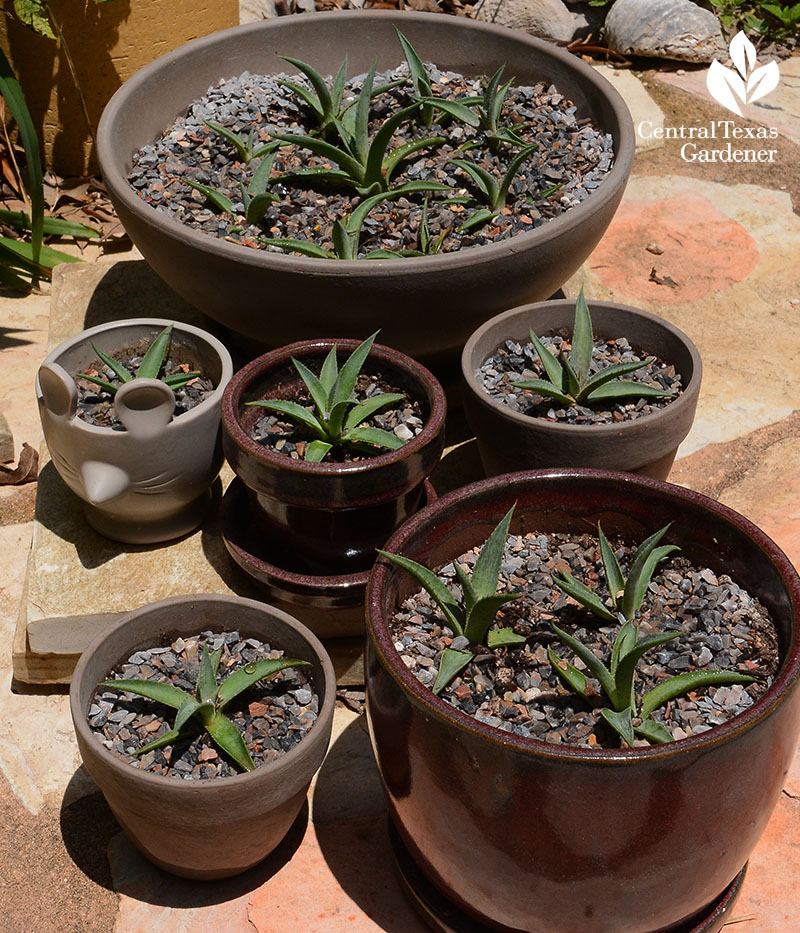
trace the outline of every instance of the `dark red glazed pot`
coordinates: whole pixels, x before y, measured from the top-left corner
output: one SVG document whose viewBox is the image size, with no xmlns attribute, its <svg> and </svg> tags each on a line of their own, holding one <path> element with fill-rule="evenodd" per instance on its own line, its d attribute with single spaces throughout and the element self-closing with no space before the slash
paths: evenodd
<svg viewBox="0 0 800 933">
<path fill-rule="evenodd" d="M 73 675 L 70 693 L 70 709 L 81 756 L 87 771 L 98 785 L 121 827 L 143 854 L 161 868 L 189 879 L 211 880 L 239 874 L 264 859 L 284 838 L 304 803 L 311 780 L 325 757 L 331 732 L 337 683 L 330 658 L 319 640 L 293 617 L 264 603 L 223 595 L 194 595 L 167 599 L 136 609 L 112 625 L 83 652 Z M 309 661 L 312 685 L 319 698 L 318 720 L 300 743 L 281 757 L 250 772 L 220 779 L 183 780 L 142 772 L 103 747 L 88 725 L 87 714 L 95 688 L 117 664 L 138 650 L 209 630 L 220 632 L 235 630 L 283 649 L 287 656 Z"/>
<path fill-rule="evenodd" d="M 565 470 L 511 474 L 477 483 L 450 494 L 403 525 L 386 547 L 434 568 L 482 542 L 511 505 L 517 503 L 512 530 L 593 532 L 600 519 L 606 532 L 638 540 L 671 521 L 670 537 L 691 560 L 730 575 L 765 604 L 779 628 L 782 664 L 772 688 L 744 714 L 701 735 L 657 747 L 609 750 L 554 746 L 501 731 L 477 721 L 433 695 L 405 668 L 387 627 L 397 606 L 417 585 L 382 558 L 371 574 L 367 597 L 367 710 L 374 748 L 393 821 L 405 845 L 432 884 L 462 910 L 494 930 L 559 933 L 646 933 L 670 929 L 710 905 L 739 873 L 763 831 L 780 794 L 800 732 L 800 640 L 800 578 L 780 549 L 744 517 L 692 491 L 629 474 Z"/>
<path fill-rule="evenodd" d="M 231 29 L 194 41 L 157 59 L 124 84 L 105 108 L 98 131 L 98 159 L 109 194 L 126 231 L 155 271 L 187 301 L 221 323 L 265 347 L 316 337 L 323 319 L 328 332 L 356 338 L 381 328 L 381 340 L 433 366 L 455 364 L 466 337 L 480 322 L 509 307 L 550 297 L 580 266 L 602 237 L 620 202 L 633 161 L 635 138 L 631 115 L 619 94 L 600 74 L 567 51 L 518 31 L 458 17 L 394 11 L 352 11 L 276 18 Z M 376 56 L 379 70 L 397 66 L 403 59 L 394 26 L 401 28 L 423 59 L 470 76 L 491 75 L 502 62 L 519 83 L 551 82 L 576 104 L 578 118 L 589 117 L 614 139 L 615 164 L 595 191 L 575 208 L 531 231 L 502 242 L 439 255 L 399 260 L 331 261 L 245 248 L 179 224 L 139 198 L 126 179 L 134 152 L 153 141 L 213 83 L 246 70 L 274 74 L 288 69 L 278 56 L 289 55 L 310 63 L 324 75 L 333 75 L 347 55 L 350 75 L 366 72 Z"/>
<path fill-rule="evenodd" d="M 489 476 L 522 470 L 558 467 L 579 467 L 632 472 L 666 480 L 680 443 L 687 435 L 693 422 L 702 379 L 702 364 L 697 348 L 687 335 L 661 317 L 626 305 L 592 300 L 588 301 L 595 338 L 627 338 L 634 348 L 673 364 L 682 377 L 683 392 L 677 399 L 654 413 L 635 420 L 603 425 L 576 425 L 553 422 L 525 415 L 490 397 L 474 374 L 508 339 L 528 343 L 531 327 L 539 337 L 563 328 L 572 331 L 576 304 L 571 300 L 555 300 L 513 308 L 489 320 L 471 335 L 462 352 L 462 374 L 465 416 L 477 439 L 483 467 Z"/>
<path fill-rule="evenodd" d="M 423 482 L 437 464 L 444 449 L 445 395 L 439 383 L 429 371 L 405 355 L 382 345 L 374 345 L 361 372 L 378 374 L 419 403 L 424 423 L 422 432 L 399 449 L 349 463 L 308 463 L 266 449 L 249 435 L 252 428 L 267 412 L 246 402 L 272 398 L 293 398 L 302 383 L 290 359 L 297 358 L 317 373 L 331 346 L 339 344 L 340 365 L 361 341 L 324 339 L 293 344 L 263 355 L 239 371 L 231 381 L 223 399 L 223 451 L 236 474 L 256 495 L 258 509 L 253 517 L 268 540 L 292 556 L 292 562 L 326 574 L 368 570 L 374 559 L 376 546 L 381 548 L 393 531 L 418 508 L 423 491 Z"/>
</svg>

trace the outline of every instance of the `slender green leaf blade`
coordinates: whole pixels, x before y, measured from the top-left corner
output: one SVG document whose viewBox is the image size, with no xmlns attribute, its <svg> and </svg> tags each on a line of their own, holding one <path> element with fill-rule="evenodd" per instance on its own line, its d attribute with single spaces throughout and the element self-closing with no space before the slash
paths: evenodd
<svg viewBox="0 0 800 933">
<path fill-rule="evenodd" d="M 316 93 L 319 102 L 317 106 L 311 105 L 323 118 L 332 112 L 332 102 L 330 93 L 327 84 L 324 79 L 311 65 L 300 60 L 285 56 L 280 56 L 283 60 L 288 62 L 298 68 L 307 78 L 312 85 Z"/>
<path fill-rule="evenodd" d="M 201 703 L 194 697 L 187 695 L 186 699 L 179 709 L 176 718 L 173 729 L 180 733 L 193 715 L 200 709 Z"/>
<path fill-rule="evenodd" d="M 331 259 L 336 259 L 334 254 L 311 242 L 302 240 L 282 238 L 262 238 L 258 241 L 267 245 L 275 246 L 287 251 L 297 252 L 312 258 Z"/>
<path fill-rule="evenodd" d="M 585 381 L 582 387 L 582 394 L 585 396 L 601 385 L 642 368 L 646 363 L 639 361 L 631 361 L 633 362 L 621 363 L 605 367 Z"/>
<path fill-rule="evenodd" d="M 362 166 L 366 165 L 369 148 L 369 135 L 368 128 L 371 97 L 377 65 L 377 58 L 372 64 L 363 82 L 362 89 L 355 107 L 355 116 L 353 137 L 357 154 Z"/>
<path fill-rule="evenodd" d="M 201 703 L 214 702 L 217 694 L 217 687 L 216 676 L 222 652 L 221 647 L 210 654 L 205 643 L 202 648 L 201 658 L 197 684 L 197 695 Z"/>
<path fill-rule="evenodd" d="M 464 634 L 472 644 L 477 644 L 484 642 L 487 632 L 494 621 L 497 612 L 503 605 L 520 597 L 522 593 L 500 593 L 489 596 L 479 597 L 466 616 L 464 628 Z"/>
<path fill-rule="evenodd" d="M 132 754 L 136 756 L 142 755 L 148 752 L 174 743 L 181 737 L 181 730 L 175 728 L 145 745 L 135 750 Z"/>
<path fill-rule="evenodd" d="M 567 407 L 573 405 L 573 400 L 570 396 L 565 394 L 550 383 L 539 379 L 531 379 L 512 382 L 512 386 L 531 391 L 546 398 L 552 398 Z"/>
<path fill-rule="evenodd" d="M 646 718 L 656 709 L 668 701 L 691 691 L 710 686 L 719 686 L 733 684 L 747 684 L 756 682 L 759 678 L 733 671 L 701 670 L 695 670 L 672 677 L 658 685 L 642 697 L 640 712 L 641 718 Z"/>
<path fill-rule="evenodd" d="M 550 664 L 553 671 L 566 686 L 569 689 L 580 695 L 585 697 L 587 684 L 586 678 L 584 674 L 571 664 L 558 656 L 551 646 L 548 646 L 547 653 Z M 563 663 L 566 667 L 561 667 Z"/>
<path fill-rule="evenodd" d="M 585 400 L 593 402 L 619 398 L 661 398 L 673 396 L 676 394 L 643 383 L 624 380 L 619 380 L 606 383 L 592 390 Z"/>
<path fill-rule="evenodd" d="M 551 622 L 551 626 L 563 643 L 573 651 L 581 660 L 598 681 L 606 695 L 610 698 L 614 695 L 615 689 L 613 678 L 604 664 L 593 652 L 577 639 L 567 633 Z"/>
<path fill-rule="evenodd" d="M 323 385 L 316 375 L 301 361 L 292 356 L 292 362 L 294 366 L 312 397 L 319 414 L 325 419 L 329 417 L 328 398 L 328 393 Z"/>
<path fill-rule="evenodd" d="M 503 558 L 505 546 L 514 512 L 515 506 L 512 506 L 493 530 L 482 547 L 472 572 L 472 582 L 476 595 L 480 599 L 494 595 L 497 590 L 499 574 Z"/>
<path fill-rule="evenodd" d="M 501 210 L 505 205 L 507 200 L 511 185 L 521 165 L 538 147 L 535 143 L 524 148 L 517 152 L 510 161 L 495 195 L 495 203 L 492 205 L 495 210 Z"/>
<path fill-rule="evenodd" d="M 283 414 L 304 426 L 319 438 L 324 440 L 327 436 L 326 431 L 315 416 L 304 407 L 295 402 L 287 400 L 261 400 L 245 403 L 249 405 L 261 407 Z"/>
<path fill-rule="evenodd" d="M 458 561 L 454 561 L 453 564 L 456 576 L 462 588 L 463 600 L 467 615 L 473 608 L 478 598 L 476 594 L 469 574 Z"/>
<path fill-rule="evenodd" d="M 137 371 L 137 378 L 157 378 L 169 348 L 174 325 L 169 324 L 155 338 L 142 359 Z"/>
<path fill-rule="evenodd" d="M 189 186 L 203 194 L 214 207 L 221 212 L 235 215 L 237 212 L 231 199 L 221 192 L 209 186 L 196 182 L 187 179 L 186 182 Z"/>
<path fill-rule="evenodd" d="M 321 369 L 319 380 L 328 398 L 325 408 L 327 410 L 333 406 L 333 400 L 330 396 L 338 374 L 337 345 L 334 344 L 331 348 L 326 356 Z"/>
<path fill-rule="evenodd" d="M 204 122 L 213 132 L 221 136 L 233 146 L 239 156 L 240 160 L 246 164 L 250 161 L 251 153 L 247 142 L 238 134 L 217 122 L 205 119 Z"/>
<path fill-rule="evenodd" d="M 678 637 L 677 633 L 653 633 L 638 640 L 623 653 L 619 653 L 618 662 L 614 677 L 616 688 L 614 696 L 609 696 L 615 708 L 620 709 L 628 706 L 635 707 L 634 682 L 636 665 L 645 652 L 655 647 L 673 640 Z"/>
<path fill-rule="evenodd" d="M 256 767 L 248 750 L 241 734 L 235 724 L 221 713 L 218 712 L 205 723 L 207 731 L 215 743 L 244 771 L 252 771 Z"/>
<path fill-rule="evenodd" d="M 618 632 L 614 641 L 610 665 L 610 669 L 612 676 L 616 681 L 619 662 L 636 644 L 638 640 L 638 627 L 626 619 Z"/>
<path fill-rule="evenodd" d="M 493 210 L 497 210 L 497 203 L 499 187 L 494 177 L 481 166 L 462 159 L 451 159 L 451 163 L 456 165 L 472 179 L 482 201 Z"/>
<path fill-rule="evenodd" d="M 306 149 L 333 162 L 341 167 L 355 180 L 361 182 L 364 177 L 364 168 L 362 164 L 345 151 L 323 140 L 312 136 L 292 134 L 273 134 L 273 138 L 284 142 L 293 144 Z"/>
<path fill-rule="evenodd" d="M 471 230 L 484 225 L 498 215 L 497 212 L 488 208 L 480 208 L 471 214 L 458 228 L 458 233 L 465 233 Z"/>
<path fill-rule="evenodd" d="M 432 97 L 421 98 L 420 103 L 424 106 L 431 106 L 457 119 L 475 129 L 479 128 L 480 124 L 480 118 L 472 109 L 457 101 Z"/>
<path fill-rule="evenodd" d="M 130 382 L 134 377 L 123 364 L 101 350 L 92 342 L 91 345 L 94 352 L 105 366 L 113 372 L 122 383 Z"/>
<path fill-rule="evenodd" d="M 414 153 L 422 149 L 440 145 L 445 142 L 445 137 L 441 136 L 431 136 L 411 141 L 393 150 L 384 160 L 382 166 L 384 174 L 385 180 L 388 184 L 395 170 L 400 164 L 404 160 Z"/>
<path fill-rule="evenodd" d="M 77 239 L 91 239 L 101 237 L 100 231 L 90 226 L 70 221 L 58 217 L 44 216 L 43 229 L 44 234 L 59 236 L 67 236 Z M 26 212 L 0 209 L 0 222 L 19 229 L 31 230 L 31 221 L 29 216 Z"/>
<path fill-rule="evenodd" d="M 568 570 L 563 570 L 552 575 L 553 582 L 566 593 L 594 614 L 607 621 L 617 621 L 616 615 L 607 608 L 596 592 L 577 579 Z"/>
<path fill-rule="evenodd" d="M 444 614 L 452 631 L 457 635 L 463 635 L 463 616 L 461 608 L 451 590 L 441 581 L 437 575 L 420 564 L 404 556 L 377 549 L 377 553 L 384 557 L 411 575 L 431 596 Z"/>
<path fill-rule="evenodd" d="M 360 443 L 364 443 L 393 450 L 399 449 L 405 445 L 406 441 L 392 433 L 378 428 L 363 426 L 353 428 L 344 435 L 345 441 L 354 441 Z"/>
<path fill-rule="evenodd" d="M 573 329 L 572 346 L 570 354 L 570 362 L 581 382 L 585 381 L 589 375 L 589 370 L 592 359 L 593 335 L 592 325 L 588 305 L 585 298 L 582 286 L 576 302 L 575 320 Z"/>
<path fill-rule="evenodd" d="M 332 448 L 334 444 L 320 440 L 313 440 L 306 446 L 303 459 L 308 462 L 321 462 Z"/>
<path fill-rule="evenodd" d="M 448 647 L 442 652 L 437 676 L 432 691 L 438 695 L 475 656 L 470 652 L 456 650 Z"/>
<path fill-rule="evenodd" d="M 382 172 L 387 151 L 394 133 L 399 126 L 418 110 L 419 104 L 414 104 L 396 112 L 384 120 L 367 149 L 364 162 L 365 168 L 364 179 L 367 184 L 378 183 L 385 188 L 386 182 Z"/>
<path fill-rule="evenodd" d="M 3 236 L 0 240 L 0 246 L 4 251 L 13 254 L 14 258 L 22 261 L 23 265 L 29 265 L 35 271 L 41 270 L 46 272 L 61 263 L 72 263 L 83 262 L 81 258 L 44 245 L 39 249 L 37 259 L 33 240 L 28 242 Z"/>
<path fill-rule="evenodd" d="M 266 658 L 247 664 L 228 675 L 220 686 L 217 698 L 217 709 L 221 711 L 236 697 L 244 691 L 258 682 L 272 677 L 282 670 L 293 667 L 308 666 L 309 662 L 295 658 Z"/>
<path fill-rule="evenodd" d="M 346 80 L 348 61 L 348 56 L 346 55 L 334 78 L 331 89 L 331 113 L 334 114 L 340 111 Z"/>
<path fill-rule="evenodd" d="M 548 379 L 555 387 L 563 392 L 564 371 L 557 357 L 548 350 L 532 329 L 529 330 L 531 342 L 542 364 Z"/>
<path fill-rule="evenodd" d="M 347 400 L 352 397 L 358 377 L 377 336 L 377 330 L 357 347 L 342 366 L 333 391 L 333 398 L 335 403 Z"/>
<path fill-rule="evenodd" d="M 632 723 L 632 711 L 629 706 L 623 710 L 617 711 L 606 708 L 601 709 L 600 713 L 606 721 L 620 736 L 631 749 L 634 745 L 634 733 Z"/>
<path fill-rule="evenodd" d="M 368 398 L 351 408 L 343 424 L 343 430 L 347 432 L 358 426 L 374 413 L 389 404 L 406 400 L 406 396 L 401 393 L 383 393 Z"/>
<path fill-rule="evenodd" d="M 620 567 L 613 549 L 610 545 L 598 521 L 598 535 L 601 553 L 601 557 L 605 572 L 607 584 L 613 605 L 616 609 L 618 601 L 624 593 L 625 581 Z"/>
<path fill-rule="evenodd" d="M 514 646 L 522 644 L 526 642 L 526 636 L 516 632 L 510 628 L 497 628 L 488 630 L 486 637 L 486 643 L 488 647 L 492 649 L 500 647 Z"/>
<path fill-rule="evenodd" d="M 119 387 L 101 378 L 92 376 L 85 373 L 78 373 L 77 376 L 101 388 L 112 395 L 115 395 Z"/>
<path fill-rule="evenodd" d="M 634 726 L 634 732 L 651 742 L 659 744 L 663 744 L 673 741 L 673 737 L 669 731 L 660 723 L 646 717 L 639 725 Z"/>
<path fill-rule="evenodd" d="M 650 582 L 656 565 L 662 558 L 675 551 L 680 549 L 675 546 L 671 546 L 667 549 L 662 548 L 656 549 L 658 543 L 669 528 L 668 524 L 649 537 L 638 547 L 631 564 L 622 601 L 622 612 L 626 619 L 632 619 L 641 606 L 646 589 Z M 655 552 L 657 556 L 654 560 L 650 560 L 651 555 Z"/>
<path fill-rule="evenodd" d="M 149 680 L 129 679 L 115 679 L 102 682 L 98 686 L 136 694 L 156 701 L 172 708 L 179 709 L 187 698 L 192 698 L 185 691 L 172 685 Z"/>
</svg>

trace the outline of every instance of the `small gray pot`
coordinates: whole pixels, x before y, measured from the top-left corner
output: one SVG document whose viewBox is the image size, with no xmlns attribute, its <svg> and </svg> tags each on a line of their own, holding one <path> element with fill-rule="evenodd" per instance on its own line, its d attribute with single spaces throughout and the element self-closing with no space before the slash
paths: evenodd
<svg viewBox="0 0 800 933">
<path fill-rule="evenodd" d="M 588 301 L 595 336 L 603 338 L 626 337 L 633 346 L 674 365 L 682 377 L 683 392 L 678 398 L 656 412 L 631 421 L 596 425 L 577 425 L 556 423 L 523 414 L 488 396 L 474 372 L 509 339 L 527 343 L 532 328 L 538 337 L 562 328 L 572 330 L 576 306 L 573 300 L 555 300 L 516 307 L 489 320 L 472 334 L 464 348 L 461 359 L 466 418 L 477 439 L 482 463 L 488 476 L 525 470 L 559 467 L 580 467 L 637 473 L 663 480 L 668 476 L 679 445 L 687 435 L 693 423 L 702 376 L 702 363 L 696 346 L 683 332 L 658 316 L 629 306 L 599 301 Z"/>
<path fill-rule="evenodd" d="M 212 394 L 195 408 L 173 419 L 174 397 L 171 389 L 158 379 L 135 379 L 119 389 L 115 397 L 116 412 L 127 430 L 117 430 L 88 423 L 77 416 L 77 388 L 74 377 L 97 359 L 92 342 L 109 354 L 122 347 L 147 345 L 170 321 L 150 318 L 125 320 L 93 327 L 59 345 L 46 358 L 37 374 L 36 391 L 43 431 L 54 465 L 65 483 L 83 500 L 87 521 L 100 533 L 117 541 L 140 544 L 169 540 L 193 530 L 203 521 L 211 499 L 209 489 L 223 462 L 219 431 L 222 395 L 232 375 L 232 359 L 220 340 L 190 324 L 175 323 L 170 354 L 193 362 L 217 386 Z"/>
</svg>

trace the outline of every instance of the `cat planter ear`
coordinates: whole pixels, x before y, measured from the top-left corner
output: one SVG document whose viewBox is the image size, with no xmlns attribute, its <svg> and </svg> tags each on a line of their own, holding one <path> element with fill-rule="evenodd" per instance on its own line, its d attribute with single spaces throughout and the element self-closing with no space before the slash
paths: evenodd
<svg viewBox="0 0 800 933">
<path fill-rule="evenodd" d="M 64 368 L 59 363 L 45 363 L 39 368 L 38 379 L 45 407 L 52 416 L 71 420 L 76 416 L 77 406 L 77 387 L 74 380 Z"/>
<path fill-rule="evenodd" d="M 175 397 L 172 389 L 159 379 L 137 378 L 123 385 L 117 390 L 114 400 L 117 415 L 131 436 L 144 439 L 156 435 L 171 421 L 175 407 Z"/>
</svg>

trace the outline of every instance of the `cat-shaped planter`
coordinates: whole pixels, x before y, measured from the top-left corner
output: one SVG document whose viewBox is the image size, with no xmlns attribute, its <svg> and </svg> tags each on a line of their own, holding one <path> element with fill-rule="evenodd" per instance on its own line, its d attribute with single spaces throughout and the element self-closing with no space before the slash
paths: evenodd
<svg viewBox="0 0 800 933">
<path fill-rule="evenodd" d="M 169 540 L 191 531 L 202 522 L 210 502 L 209 487 L 218 474 L 223 460 L 219 428 L 222 396 L 233 371 L 231 357 L 221 342 L 205 331 L 187 324 L 175 323 L 169 355 L 175 360 L 188 362 L 214 383 L 213 394 L 189 411 L 173 417 L 175 402 L 173 391 L 158 379 L 135 379 L 119 388 L 114 398 L 115 411 L 125 430 L 92 425 L 77 414 L 78 393 L 74 374 L 85 371 L 97 358 L 92 343 L 110 355 L 125 347 L 146 348 L 169 321 L 149 318 L 125 320 L 93 327 L 59 345 L 47 357 L 38 371 L 36 388 L 43 431 L 54 464 L 63 481 L 84 501 L 85 516 L 94 529 L 110 538 L 128 543 L 143 544 Z"/>
</svg>

